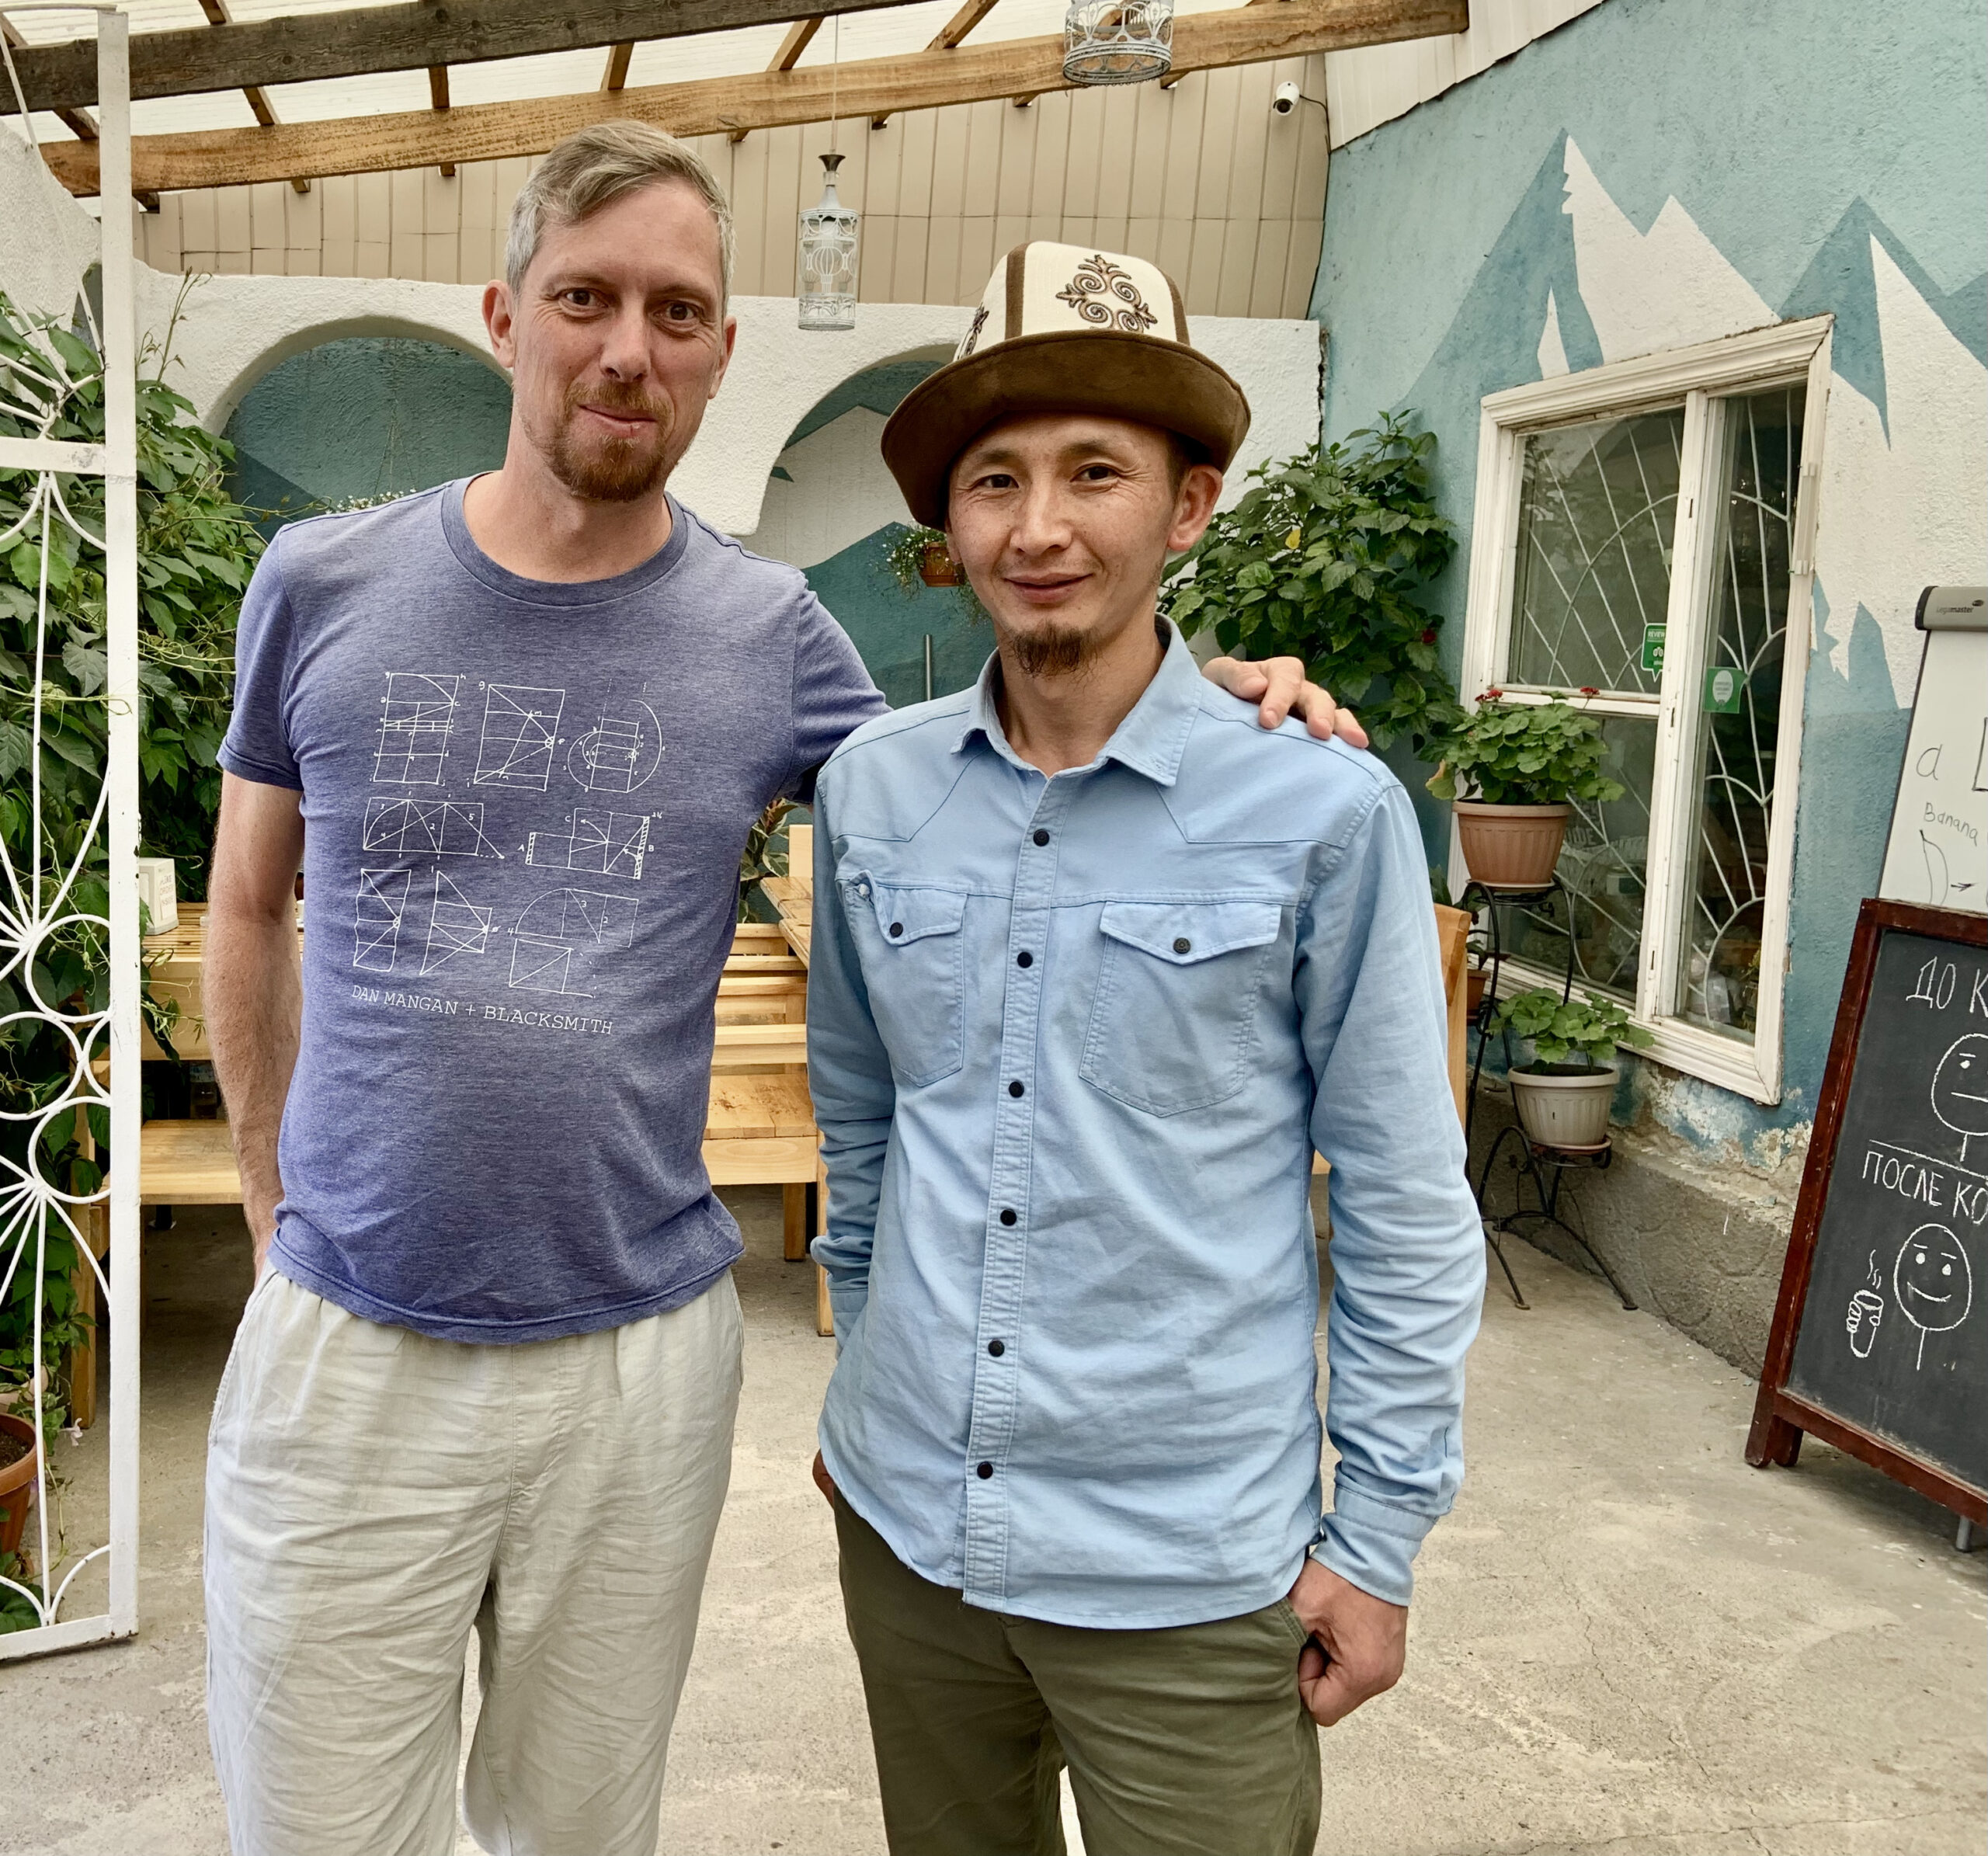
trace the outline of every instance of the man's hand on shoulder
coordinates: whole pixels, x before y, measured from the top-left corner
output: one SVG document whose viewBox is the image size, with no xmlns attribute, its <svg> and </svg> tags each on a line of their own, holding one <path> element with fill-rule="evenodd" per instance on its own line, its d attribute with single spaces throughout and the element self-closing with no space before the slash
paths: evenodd
<svg viewBox="0 0 1988 1856">
<path fill-rule="evenodd" d="M 1298 1676 L 1301 1698 L 1318 1725 L 1332 1726 L 1364 1703 L 1395 1685 L 1405 1667 L 1408 1609 L 1374 1597 L 1309 1556 L 1288 1600 L 1312 1639 L 1301 1652 Z"/>
<path fill-rule="evenodd" d="M 1245 662 L 1225 656 L 1212 659 L 1203 667 L 1204 675 L 1234 697 L 1259 703 L 1259 721 L 1265 729 L 1274 729 L 1293 713 L 1303 719 L 1311 735 L 1322 741 L 1337 735 L 1351 746 L 1364 749 L 1369 746 L 1369 738 L 1351 711 L 1338 705 L 1329 691 L 1306 679 L 1302 660 L 1288 655 Z"/>
</svg>

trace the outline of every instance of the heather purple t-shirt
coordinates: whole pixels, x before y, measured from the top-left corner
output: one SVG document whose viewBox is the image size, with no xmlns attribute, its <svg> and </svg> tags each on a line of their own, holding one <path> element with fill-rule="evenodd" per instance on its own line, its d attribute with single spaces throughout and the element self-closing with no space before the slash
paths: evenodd
<svg viewBox="0 0 1988 1856">
<path fill-rule="evenodd" d="M 285 527 L 258 565 L 238 627 L 235 706 L 220 759 L 241 778 L 301 790 L 307 836 L 302 1041 L 280 1138 L 284 1192 L 272 1260 L 283 1274 L 360 1316 L 454 1340 L 522 1341 L 625 1324 L 693 1300 L 741 1254 L 737 1226 L 711 1192 L 701 1161 L 717 985 L 733 934 L 739 857 L 749 828 L 773 798 L 796 793 L 846 732 L 885 707 L 853 645 L 791 567 L 754 557 L 673 502 L 673 538 L 655 557 L 618 578 L 575 585 L 529 582 L 497 566 L 468 536 L 460 482 L 377 509 Z"/>
</svg>

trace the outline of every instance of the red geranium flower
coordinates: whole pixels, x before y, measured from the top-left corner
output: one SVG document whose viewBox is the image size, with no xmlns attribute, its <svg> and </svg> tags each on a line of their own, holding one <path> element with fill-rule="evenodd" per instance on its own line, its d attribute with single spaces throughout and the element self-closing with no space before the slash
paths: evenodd
<svg viewBox="0 0 1988 1856">
<path fill-rule="evenodd" d="M 1586 697 L 1595 697 L 1600 693 L 1598 689 L 1594 686 L 1584 686 L 1580 687 L 1579 693 Z"/>
<path fill-rule="evenodd" d="M 1436 640 L 1437 634 L 1434 629 L 1430 628 L 1423 631 L 1421 635 L 1421 641 L 1426 645 L 1433 644 Z"/>
<path fill-rule="evenodd" d="M 1503 694 L 1503 690 L 1496 687 L 1493 687 L 1487 690 L 1479 700 L 1482 701 L 1501 700 Z"/>
</svg>

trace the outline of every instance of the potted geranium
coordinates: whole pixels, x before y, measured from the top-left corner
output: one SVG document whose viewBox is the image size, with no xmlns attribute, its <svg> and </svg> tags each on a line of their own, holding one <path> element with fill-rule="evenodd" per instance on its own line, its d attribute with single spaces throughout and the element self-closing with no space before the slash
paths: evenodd
<svg viewBox="0 0 1988 1856">
<path fill-rule="evenodd" d="M 1632 1024 L 1622 1007 L 1610 1001 L 1578 996 L 1564 999 L 1553 989 L 1541 986 L 1502 1001 L 1496 1006 L 1489 1025 L 1493 1031 L 1508 1028 L 1531 1041 L 1534 1060 L 1511 1069 L 1508 1076 L 1521 1126 L 1535 1142 L 1562 1149 L 1592 1150 L 1604 1144 L 1617 1071 L 1608 1063 L 1619 1044 L 1643 1048 L 1653 1041 L 1649 1032 Z"/>
<path fill-rule="evenodd" d="M 1453 802 L 1464 858 L 1472 878 L 1489 889 L 1543 889 L 1551 882 L 1574 798 L 1604 804 L 1621 798 L 1625 788 L 1602 773 L 1607 751 L 1597 720 L 1564 700 L 1524 704 L 1506 702 L 1502 691 L 1493 688 L 1479 697 L 1475 709 L 1441 740 L 1441 764 L 1427 784 L 1432 794 Z"/>
</svg>

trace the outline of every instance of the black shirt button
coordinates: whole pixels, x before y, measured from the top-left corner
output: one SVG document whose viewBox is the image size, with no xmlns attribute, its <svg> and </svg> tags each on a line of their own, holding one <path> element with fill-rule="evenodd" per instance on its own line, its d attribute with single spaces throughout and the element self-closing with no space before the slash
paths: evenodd
<svg viewBox="0 0 1988 1856">
<path fill-rule="evenodd" d="M 900 922 L 894 922 L 889 926 L 888 934 L 894 938 L 901 937 L 903 932 L 903 924 Z M 1184 951 L 1185 948 L 1183 944 L 1176 943 L 1176 951 Z"/>
<path fill-rule="evenodd" d="M 1021 1097 L 1024 1093 L 1024 1085 L 1019 1080 L 1012 1080 L 1008 1086 L 1008 1092 L 1011 1097 Z"/>
<path fill-rule="evenodd" d="M 1191 951 L 1191 942 L 1187 937 L 1176 937 L 1172 944 L 1173 951 L 1179 954 L 1185 954 Z M 898 931 L 897 926 L 894 925 L 891 932 L 895 934 Z"/>
<path fill-rule="evenodd" d="M 1037 846 L 1047 846 L 1050 839 L 1050 834 L 1046 829 L 1037 828 L 1032 834 L 1032 841 Z"/>
<path fill-rule="evenodd" d="M 1017 1222 L 1017 1213 L 1012 1208 L 1004 1208 L 999 1215 L 999 1222 L 1004 1226 L 1013 1227 Z"/>
<path fill-rule="evenodd" d="M 994 1467 L 991 1462 L 984 1461 L 978 1464 L 975 1472 L 978 1478 L 984 1480 L 991 1479 L 994 1473 Z"/>
<path fill-rule="evenodd" d="M 1017 963 L 1019 967 L 1024 968 L 1030 967 L 1033 964 L 1033 956 L 1030 952 L 1024 951 L 1019 953 L 1017 957 Z"/>
<path fill-rule="evenodd" d="M 1002 1357 L 1005 1352 L 1004 1343 L 997 1338 L 989 1341 L 987 1350 L 989 1355 L 997 1358 Z"/>
</svg>

